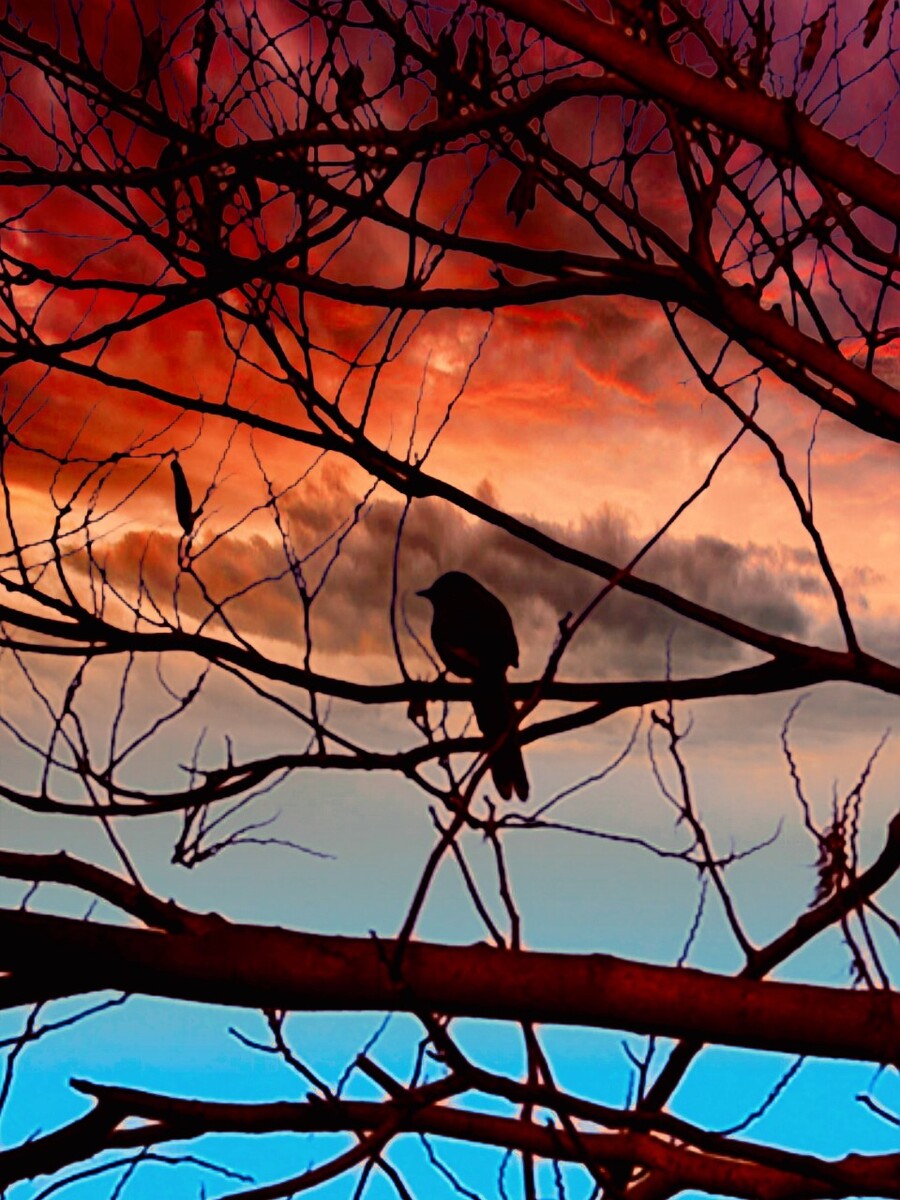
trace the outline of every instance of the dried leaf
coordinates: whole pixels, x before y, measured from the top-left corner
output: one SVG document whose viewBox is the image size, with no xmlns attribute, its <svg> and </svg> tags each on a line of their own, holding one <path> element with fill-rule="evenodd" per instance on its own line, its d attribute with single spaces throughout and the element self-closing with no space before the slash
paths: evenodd
<svg viewBox="0 0 900 1200">
<path fill-rule="evenodd" d="M 179 189 L 182 185 L 180 180 L 171 175 L 166 174 L 157 179 L 156 186 L 162 198 L 163 206 L 169 226 L 169 237 L 176 237 L 178 227 L 177 206 Z M 182 149 L 176 142 L 168 142 L 163 148 L 158 159 L 157 166 L 161 171 L 166 172 L 177 164 L 182 158 Z"/>
<path fill-rule="evenodd" d="M 469 40 L 464 54 L 461 71 L 463 76 L 470 85 L 484 87 L 489 84 L 489 56 L 485 42 L 479 35 L 473 34 Z"/>
<path fill-rule="evenodd" d="M 223 234 L 228 235 L 225 226 L 224 211 L 237 187 L 236 181 L 219 178 L 211 170 L 200 179 L 201 198 L 193 204 L 194 228 L 198 242 L 205 249 L 219 249 L 223 241 Z"/>
<path fill-rule="evenodd" d="M 458 65 L 458 53 L 453 32 L 448 28 L 436 39 L 434 50 L 437 61 L 438 74 L 443 77 L 449 72 L 456 72 Z"/>
<path fill-rule="evenodd" d="M 364 74 L 362 68 L 357 64 L 351 63 L 343 74 L 337 80 L 337 108 L 340 114 L 349 122 L 355 111 L 366 99 L 364 87 Z"/>
<path fill-rule="evenodd" d="M 146 92 L 150 85 L 158 80 L 160 67 L 163 56 L 163 29 L 159 27 L 147 34 L 142 43 L 137 76 L 135 87 L 138 91 Z"/>
<path fill-rule="evenodd" d="M 214 17 L 211 5 L 207 5 L 195 25 L 192 46 L 193 50 L 201 52 L 201 58 L 207 58 L 211 50 L 211 46 L 215 36 L 215 28 Z"/>
<path fill-rule="evenodd" d="M 506 201 L 506 212 L 514 217 L 515 225 L 519 224 L 527 212 L 534 209 L 536 201 L 537 179 L 534 169 L 531 165 L 526 165 L 520 172 L 519 176 L 512 188 Z"/>
<path fill-rule="evenodd" d="M 191 495 L 184 471 L 176 455 L 170 462 L 170 467 L 173 475 L 176 515 L 185 536 L 189 536 L 193 530 L 196 518 L 199 514 L 199 510 L 195 512 L 193 508 Z"/>
<path fill-rule="evenodd" d="M 878 34 L 883 16 L 887 6 L 887 0 L 872 0 L 866 15 L 866 24 L 863 39 L 863 44 L 867 49 Z"/>
<path fill-rule="evenodd" d="M 764 6 L 760 6 L 758 17 L 753 31 L 754 35 L 745 51 L 746 56 L 744 66 L 745 72 L 750 79 L 758 83 L 762 78 L 770 61 L 773 44 L 772 30 L 766 22 Z"/>
<path fill-rule="evenodd" d="M 260 213 L 262 206 L 262 198 L 258 182 L 255 177 L 251 175 L 242 177 L 242 182 L 243 188 L 247 197 L 249 207 L 252 214 L 257 215 Z"/>
<path fill-rule="evenodd" d="M 828 14 L 827 10 L 810 24 L 803 50 L 800 65 L 801 72 L 808 72 L 814 64 L 822 46 L 824 32 L 827 24 Z"/>
<path fill-rule="evenodd" d="M 813 902 L 814 906 L 837 892 L 847 875 L 849 867 L 849 862 L 846 843 L 846 830 L 842 821 L 836 818 L 832 824 L 824 833 L 819 843 L 819 852 L 816 864 L 817 876 L 817 886 Z"/>
</svg>

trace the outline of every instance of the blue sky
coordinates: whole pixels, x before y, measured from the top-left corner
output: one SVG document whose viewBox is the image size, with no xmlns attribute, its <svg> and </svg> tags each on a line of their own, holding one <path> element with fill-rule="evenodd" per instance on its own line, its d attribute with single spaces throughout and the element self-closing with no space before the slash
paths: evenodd
<svg viewBox="0 0 900 1200">
<path fill-rule="evenodd" d="M 163 866 L 172 821 L 120 823 L 122 836 L 153 889 L 202 910 L 220 907 L 236 919 L 338 933 L 397 932 L 434 832 L 421 799 L 413 790 L 376 777 L 362 791 L 332 778 L 287 784 L 262 802 L 255 816 L 281 811 L 274 832 L 335 856 L 319 859 L 278 847 L 236 847 L 191 873 Z M 23 1053 L 0 1129 L 6 1145 L 84 1112 L 86 1102 L 66 1086 L 70 1076 L 212 1099 L 302 1098 L 307 1088 L 282 1064 L 240 1045 L 227 1029 L 266 1040 L 260 1014 L 134 997 L 126 1005 L 46 1038 Z M 506 835 L 511 877 L 521 912 L 526 946 L 577 951 L 599 950 L 652 962 L 674 962 L 692 922 L 698 895 L 696 873 L 682 863 L 660 860 L 643 848 L 561 832 L 516 831 Z M 696 725 L 685 751 L 699 805 L 719 850 L 750 845 L 784 825 L 777 843 L 731 869 L 734 895 L 751 936 L 763 942 L 791 922 L 810 903 L 815 884 L 814 856 L 773 737 L 788 705 L 779 698 L 758 738 L 765 745 L 736 770 L 706 727 L 715 725 L 710 702 L 693 706 Z M 896 1131 L 854 1100 L 865 1091 L 896 1112 L 900 1099 L 896 1074 L 860 1064 L 808 1061 L 747 1137 L 825 1156 L 896 1150 Z M 712 1047 L 693 1065 L 672 1106 L 678 1114 L 714 1129 L 736 1125 L 762 1104 L 794 1059 Z M 570 799 L 559 819 L 677 846 L 684 840 L 650 778 L 639 739 L 633 755 L 610 778 Z M 614 1031 L 547 1028 L 540 1035 L 563 1087 L 612 1105 L 626 1102 L 630 1073 L 622 1042 L 640 1054 L 644 1039 Z M 379 1014 L 293 1015 L 286 1026 L 296 1052 L 332 1085 L 382 1021 Z M 210 1138 L 190 1150 L 255 1175 L 261 1181 L 287 1175 L 342 1144 L 338 1138 L 269 1137 L 256 1139 Z M 450 861 L 437 877 L 418 931 L 423 938 L 462 943 L 483 938 L 483 929 Z M 553 750 L 529 756 L 539 796 L 552 780 L 587 773 L 614 757 L 631 722 L 619 719 L 567 754 Z M 61 847 L 109 861 L 95 826 L 69 819 L 37 820 L 16 814 L 3 820 L 7 843 L 20 848 Z M 810 699 L 796 727 L 798 756 L 821 816 L 828 810 L 828 764 L 803 749 L 822 746 L 834 706 L 824 697 Z M 454 1027 L 463 1048 L 484 1066 L 516 1073 L 521 1069 L 521 1039 L 516 1031 L 498 1024 L 460 1020 Z M 847 986 L 847 961 L 837 933 L 828 932 L 777 973 L 779 977 Z M 864 808 L 863 863 L 876 855 L 891 808 L 897 751 L 889 744 L 871 779 Z M 712 893 L 689 960 L 692 965 L 733 972 L 740 963 Z M 164 1193 L 177 1199 L 197 1196 L 202 1174 L 197 1168 L 147 1165 L 129 1182 L 124 1194 L 134 1200 Z M 439 1154 L 479 1195 L 496 1195 L 499 1152 L 435 1141 Z M 401 1079 L 409 1072 L 421 1030 L 411 1018 L 395 1016 L 370 1053 Z M 415 1194 L 444 1195 L 415 1138 L 391 1151 Z M 462 843 L 496 920 L 502 919 L 488 849 L 471 834 Z M 843 786 L 853 785 L 863 739 L 850 749 L 834 746 L 830 767 Z M 84 901 L 44 887 L 31 905 L 38 910 L 83 912 Z M 99 1175 L 65 1191 L 74 1197 L 108 1195 L 109 1182 Z M 372 1083 L 354 1076 L 347 1095 L 376 1099 Z M 49 1006 L 47 1020 L 88 1005 L 92 998 Z M 40 1182 L 12 1188 L 9 1200 L 29 1200 L 40 1193 Z M 570 1197 L 589 1193 L 583 1172 L 570 1169 Z M 208 1196 L 227 1195 L 233 1185 L 206 1175 Z M 22 1014 L 5 1014 L 2 1029 L 7 1035 L 19 1028 Z M 879 898 L 889 911 L 899 897 L 896 881 Z M 25 887 L 4 884 L 3 899 L 18 900 Z M 348 1196 L 346 1179 L 321 1194 Z M 508 1194 L 517 1195 L 517 1170 L 509 1166 Z M 549 1196 L 554 1180 L 547 1164 L 541 1194 Z M 888 965 L 896 966 L 897 952 L 881 941 Z M 465 1102 L 498 1111 L 491 1099 Z M 374 1182 L 371 1196 L 388 1195 Z M 100 905 L 95 920 L 111 915 Z"/>
</svg>

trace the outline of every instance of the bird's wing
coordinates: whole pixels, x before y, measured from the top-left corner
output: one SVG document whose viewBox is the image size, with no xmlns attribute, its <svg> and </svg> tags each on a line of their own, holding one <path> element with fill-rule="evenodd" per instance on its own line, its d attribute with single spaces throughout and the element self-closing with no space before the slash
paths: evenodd
<svg viewBox="0 0 900 1200">
<path fill-rule="evenodd" d="M 448 669 L 464 678 L 469 678 L 478 673 L 482 666 L 482 661 L 480 657 L 471 647 L 452 640 L 443 640 L 439 652 Z"/>
<path fill-rule="evenodd" d="M 488 592 L 490 603 L 490 618 L 482 625 L 491 636 L 490 657 L 499 667 L 505 670 L 508 666 L 519 667 L 519 648 L 511 616 L 504 603 L 497 597 Z"/>
</svg>

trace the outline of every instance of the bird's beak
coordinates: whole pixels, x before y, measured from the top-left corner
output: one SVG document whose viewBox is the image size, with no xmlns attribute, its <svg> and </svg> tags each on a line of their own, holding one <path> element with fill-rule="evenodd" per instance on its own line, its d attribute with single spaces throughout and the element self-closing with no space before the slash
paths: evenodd
<svg viewBox="0 0 900 1200">
<path fill-rule="evenodd" d="M 426 598 L 431 599 L 431 588 L 425 588 L 427 589 L 420 590 L 416 592 L 416 595 Z"/>
</svg>

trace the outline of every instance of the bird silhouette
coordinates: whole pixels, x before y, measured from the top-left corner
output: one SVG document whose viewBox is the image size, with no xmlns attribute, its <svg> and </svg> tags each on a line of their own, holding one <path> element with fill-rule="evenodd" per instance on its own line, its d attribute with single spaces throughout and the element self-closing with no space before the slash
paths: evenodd
<svg viewBox="0 0 900 1200">
<path fill-rule="evenodd" d="M 516 713 L 506 678 L 507 668 L 519 666 L 519 648 L 510 614 L 501 600 L 471 576 L 463 572 L 453 571 L 441 576 L 428 588 L 416 593 L 431 601 L 433 608 L 431 635 L 435 650 L 449 672 L 473 681 L 473 707 L 478 725 L 487 742 L 492 745 L 511 729 Z M 529 782 L 514 731 L 491 755 L 490 766 L 495 785 L 503 799 L 510 799 L 514 791 L 521 801 L 529 797 Z"/>
<path fill-rule="evenodd" d="M 200 512 L 193 509 L 191 493 L 183 470 L 176 456 L 170 462 L 174 483 L 176 515 L 183 531 L 186 536 L 190 535 L 194 527 L 195 521 Z"/>
</svg>

